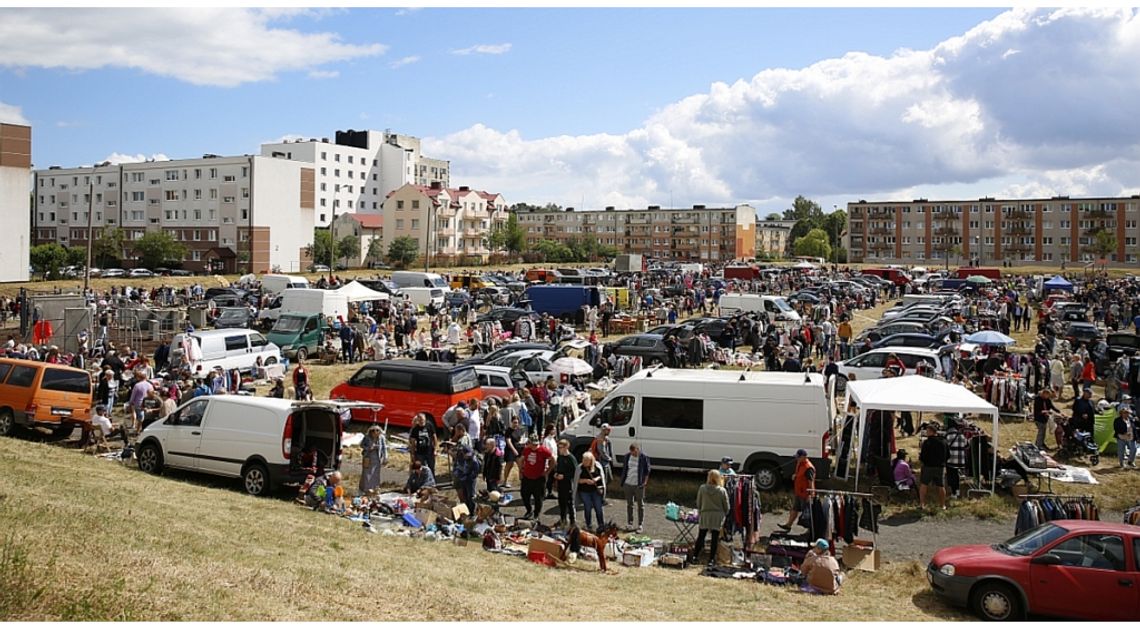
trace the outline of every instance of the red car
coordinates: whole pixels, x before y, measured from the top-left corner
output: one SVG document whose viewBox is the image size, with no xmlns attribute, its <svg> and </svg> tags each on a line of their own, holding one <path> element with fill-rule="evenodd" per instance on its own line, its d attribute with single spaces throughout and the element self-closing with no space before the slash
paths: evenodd
<svg viewBox="0 0 1140 628">
<path fill-rule="evenodd" d="M 1140 617 L 1140 527 L 1096 521 L 1061 520 L 1047 523 L 995 545 L 968 545 L 945 548 L 935 554 L 928 566 L 927 576 L 935 593 L 960 606 L 967 606 L 982 619 L 995 621 L 1023 619 L 1027 613 L 1087 620 L 1135 620 Z"/>
</svg>

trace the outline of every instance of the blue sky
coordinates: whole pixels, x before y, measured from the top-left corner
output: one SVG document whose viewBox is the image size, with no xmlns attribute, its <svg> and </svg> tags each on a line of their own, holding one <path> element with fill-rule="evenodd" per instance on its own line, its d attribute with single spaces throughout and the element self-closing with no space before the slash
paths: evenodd
<svg viewBox="0 0 1140 628">
<path fill-rule="evenodd" d="M 0 117 L 33 124 L 35 166 L 88 164 L 110 157 L 255 153 L 260 143 L 285 136 L 330 137 L 336 129 L 387 128 L 425 138 L 428 155 L 452 160 L 454 182 L 501 191 L 509 200 L 584 205 L 752 202 L 767 213 L 801 193 L 831 204 L 888 194 L 981 196 L 1007 193 L 1114 193 L 1138 186 L 1127 173 L 1137 154 L 1136 127 L 1100 105 L 1074 101 L 1088 133 L 1054 137 L 1067 114 L 1018 122 L 1013 99 L 992 87 L 1009 77 L 1061 72 L 1072 87 L 1110 90 L 1105 96 L 1135 99 L 1135 57 L 1136 14 L 1129 11 L 1075 15 L 981 10 L 889 9 L 493 9 L 209 10 L 45 10 L 0 9 Z M 1054 56 L 1091 32 L 1099 40 L 1085 65 Z M 1092 146 L 1080 139 L 1107 129 L 1115 139 Z M 898 121 L 916 130 L 903 137 Z"/>
</svg>

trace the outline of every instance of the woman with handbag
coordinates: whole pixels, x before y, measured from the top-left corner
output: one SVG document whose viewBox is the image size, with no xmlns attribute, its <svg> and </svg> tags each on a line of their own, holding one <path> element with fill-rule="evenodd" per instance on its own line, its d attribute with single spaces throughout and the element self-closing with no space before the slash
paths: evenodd
<svg viewBox="0 0 1140 628">
<path fill-rule="evenodd" d="M 374 424 L 368 430 L 361 444 L 362 450 L 362 471 L 359 484 L 359 492 L 365 494 L 378 489 L 381 479 L 381 470 L 383 465 L 387 460 L 387 453 L 385 440 L 380 426 Z"/>
</svg>

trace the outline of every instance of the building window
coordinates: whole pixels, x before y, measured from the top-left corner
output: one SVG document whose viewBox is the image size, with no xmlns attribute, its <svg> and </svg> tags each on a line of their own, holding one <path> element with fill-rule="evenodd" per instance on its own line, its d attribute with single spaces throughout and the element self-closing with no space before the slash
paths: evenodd
<svg viewBox="0 0 1140 628">
<path fill-rule="evenodd" d="M 215 168 L 210 168 L 209 171 L 209 178 L 212 179 L 216 179 L 217 177 L 217 169 Z"/>
<path fill-rule="evenodd" d="M 195 189 L 194 192 L 194 200 L 201 200 L 202 198 L 202 193 L 201 189 Z"/>
<path fill-rule="evenodd" d="M 321 198 L 320 201 L 320 206 L 324 207 L 327 205 L 326 200 L 325 198 Z M 324 221 L 324 218 L 322 217 L 321 221 Z M 324 216 L 324 214 L 321 215 Z"/>
<path fill-rule="evenodd" d="M 412 203 L 412 209 L 419 209 L 420 207 L 420 201 L 418 200 L 413 200 Z"/>
<path fill-rule="evenodd" d="M 174 201 L 178 200 L 177 197 L 177 190 L 166 190 L 165 195 L 165 201 Z"/>
<path fill-rule="evenodd" d="M 420 221 L 417 219 L 412 219 L 411 222 L 411 228 L 414 230 L 419 229 L 419 225 Z"/>
<path fill-rule="evenodd" d="M 402 219 L 398 218 L 397 220 L 396 218 L 396 229 L 399 230 L 403 230 L 404 228 L 404 219 Z"/>
<path fill-rule="evenodd" d="M 327 188 L 326 183 L 322 182 L 320 185 L 320 191 L 323 191 L 321 192 L 327 191 Z"/>
<path fill-rule="evenodd" d="M 320 172 L 321 175 L 323 176 L 327 175 L 327 170 L 325 167 L 321 167 Z"/>
<path fill-rule="evenodd" d="M 396 209 L 401 210 L 404 208 L 404 201 L 402 200 L 397 200 L 396 205 Z"/>
<path fill-rule="evenodd" d="M 327 161 L 327 152 L 323 151 L 320 154 L 320 159 L 323 161 Z"/>
<path fill-rule="evenodd" d="M 193 212 L 193 219 L 196 221 L 201 221 L 201 210 L 199 209 L 194 209 Z"/>
<path fill-rule="evenodd" d="M 347 162 L 350 164 L 354 163 L 354 159 L 352 155 L 349 155 L 347 159 Z"/>
<path fill-rule="evenodd" d="M 231 196 L 225 196 L 227 197 L 223 197 L 223 203 L 233 203 L 235 199 L 235 197 Z"/>
<path fill-rule="evenodd" d="M 241 170 L 241 177 L 243 178 L 247 178 L 248 176 L 248 166 L 243 166 Z"/>
<path fill-rule="evenodd" d="M 335 177 L 339 177 L 341 176 L 340 171 L 341 173 L 340 169 L 334 169 L 334 175 Z"/>
<path fill-rule="evenodd" d="M 165 181 L 177 181 L 179 178 L 177 170 L 169 170 L 165 171 Z"/>
<path fill-rule="evenodd" d="M 327 215 L 323 213 L 319 215 L 319 220 L 320 222 L 324 222 L 327 220 L 326 216 Z M 322 200 L 322 205 L 323 203 L 323 198 Z"/>
<path fill-rule="evenodd" d="M 248 220 L 249 211 L 248 208 L 242 208 L 241 211 L 241 219 L 244 220 Z"/>
<path fill-rule="evenodd" d="M 242 198 L 244 199 L 248 199 L 249 197 L 249 188 L 242 188 Z"/>
<path fill-rule="evenodd" d="M 340 154 L 334 154 L 334 161 L 339 162 L 340 162 Z"/>
<path fill-rule="evenodd" d="M 132 196 L 131 200 L 133 201 L 140 202 L 144 200 L 144 192 L 140 191 L 132 192 Z"/>
</svg>

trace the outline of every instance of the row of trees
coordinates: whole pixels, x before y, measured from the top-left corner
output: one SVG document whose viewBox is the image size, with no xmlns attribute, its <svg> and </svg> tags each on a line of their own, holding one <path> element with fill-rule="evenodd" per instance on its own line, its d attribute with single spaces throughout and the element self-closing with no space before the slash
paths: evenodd
<svg viewBox="0 0 1140 628">
<path fill-rule="evenodd" d="M 92 242 L 92 264 L 103 268 L 120 265 L 128 252 L 138 259 L 138 265 L 145 268 L 168 267 L 179 267 L 187 252 L 187 248 L 164 231 L 148 232 L 138 239 L 127 241 L 121 228 L 111 228 L 102 230 L 101 235 Z M 69 266 L 86 264 L 86 249 L 81 247 L 66 248 L 56 243 L 49 243 L 35 246 L 30 249 L 30 262 L 34 269 L 46 278 L 58 276 L 60 269 Z"/>
<path fill-rule="evenodd" d="M 832 262 L 845 263 L 847 259 L 847 253 L 842 244 L 842 237 L 847 227 L 847 216 L 845 210 L 838 210 L 825 214 L 819 204 L 800 195 L 796 197 L 791 208 L 784 210 L 782 219 L 796 221 L 790 232 L 788 240 L 793 255 L 819 257 Z M 775 214 L 769 214 L 768 219 L 774 220 L 782 217 Z"/>
</svg>

